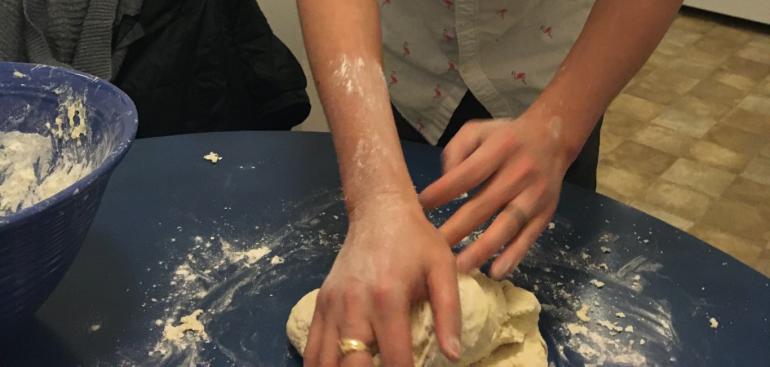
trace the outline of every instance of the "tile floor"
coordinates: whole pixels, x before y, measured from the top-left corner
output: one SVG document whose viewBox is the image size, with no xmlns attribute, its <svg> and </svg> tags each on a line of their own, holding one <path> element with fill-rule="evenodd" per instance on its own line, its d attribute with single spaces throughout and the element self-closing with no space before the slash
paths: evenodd
<svg viewBox="0 0 770 367">
<path fill-rule="evenodd" d="M 603 128 L 599 172 L 599 192 L 644 211 L 696 236 L 770 277 L 770 27 L 688 9 L 683 9 L 664 39 L 640 72 L 609 107 Z"/>
</svg>

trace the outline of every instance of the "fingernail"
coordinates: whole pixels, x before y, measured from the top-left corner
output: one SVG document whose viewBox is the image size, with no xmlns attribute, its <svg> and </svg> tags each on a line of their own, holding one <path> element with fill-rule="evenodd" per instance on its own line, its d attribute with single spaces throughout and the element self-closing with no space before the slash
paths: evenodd
<svg viewBox="0 0 770 367">
<path fill-rule="evenodd" d="M 449 341 L 449 353 L 451 354 L 450 358 L 455 361 L 459 360 L 460 359 L 461 351 L 461 347 L 459 339 L 456 337 L 451 337 Z"/>
<path fill-rule="evenodd" d="M 508 276 L 514 269 L 514 265 L 508 260 L 497 265 L 496 270 L 497 270 L 493 276 L 498 279 L 504 278 Z"/>
</svg>

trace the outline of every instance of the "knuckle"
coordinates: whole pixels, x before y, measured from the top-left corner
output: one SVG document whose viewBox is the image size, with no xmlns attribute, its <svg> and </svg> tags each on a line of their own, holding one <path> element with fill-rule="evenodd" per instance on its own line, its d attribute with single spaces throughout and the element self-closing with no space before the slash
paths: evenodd
<svg viewBox="0 0 770 367">
<path fill-rule="evenodd" d="M 397 295 L 397 288 L 393 285 L 384 282 L 373 287 L 372 292 L 372 296 L 375 303 L 378 307 L 382 307 L 386 305 L 390 304 L 394 302 L 394 296 Z"/>
<path fill-rule="evenodd" d="M 317 295 L 316 306 L 319 310 L 324 310 L 328 309 L 331 305 L 333 301 L 333 296 L 332 293 L 334 292 L 327 289 L 322 288 Z"/>
</svg>

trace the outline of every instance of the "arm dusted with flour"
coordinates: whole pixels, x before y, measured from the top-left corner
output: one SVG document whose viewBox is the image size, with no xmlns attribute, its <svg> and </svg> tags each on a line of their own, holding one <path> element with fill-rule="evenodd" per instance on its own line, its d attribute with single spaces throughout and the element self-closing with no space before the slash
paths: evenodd
<svg viewBox="0 0 770 367">
<path fill-rule="evenodd" d="M 409 311 L 412 303 L 429 297 L 435 314 L 436 330 L 442 349 L 451 360 L 459 357 L 459 303 L 454 256 L 446 242 L 424 215 L 405 165 L 393 119 L 387 87 L 382 71 L 380 26 L 377 1 L 371 0 L 297 0 L 305 41 L 314 77 L 334 139 L 349 218 L 349 227 L 344 245 L 320 291 L 307 346 L 303 354 L 306 366 L 371 366 L 371 357 L 365 353 L 354 353 L 343 357 L 339 355 L 338 342 L 340 338 L 354 338 L 365 342 L 378 344 L 384 366 L 412 366 Z"/>
</svg>

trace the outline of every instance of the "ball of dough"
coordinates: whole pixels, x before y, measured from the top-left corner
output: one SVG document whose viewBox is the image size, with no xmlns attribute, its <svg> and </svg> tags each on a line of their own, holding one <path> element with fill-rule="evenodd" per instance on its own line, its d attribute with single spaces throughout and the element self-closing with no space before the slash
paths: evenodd
<svg viewBox="0 0 770 367">
<path fill-rule="evenodd" d="M 480 272 L 475 272 L 469 275 L 458 275 L 462 318 L 462 331 L 461 335 L 462 359 L 456 363 L 449 362 L 440 351 L 434 331 L 432 311 L 429 302 L 424 302 L 412 308 L 412 349 L 415 366 L 433 367 L 448 366 L 499 367 L 526 366 L 547 366 L 547 354 L 545 345 L 538 328 L 540 305 L 533 293 L 517 287 L 508 281 L 494 281 Z M 287 323 L 287 335 L 293 346 L 300 352 L 304 351 L 315 307 L 318 289 L 307 294 L 293 307 Z M 375 366 L 380 366 L 379 359 L 375 355 Z"/>
</svg>

